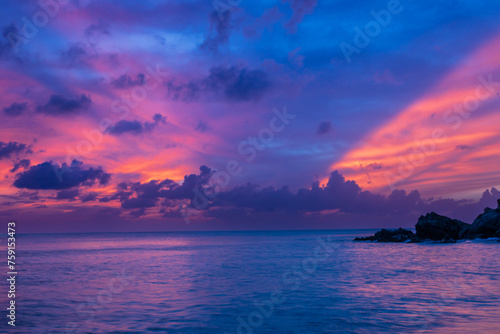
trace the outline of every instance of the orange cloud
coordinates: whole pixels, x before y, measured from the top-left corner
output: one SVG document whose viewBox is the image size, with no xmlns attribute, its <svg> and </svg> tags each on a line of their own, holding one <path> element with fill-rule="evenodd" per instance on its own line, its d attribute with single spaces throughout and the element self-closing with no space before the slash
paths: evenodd
<svg viewBox="0 0 500 334">
<path fill-rule="evenodd" d="M 500 38 L 494 38 L 459 65 L 421 98 L 402 110 L 389 121 L 366 136 L 357 148 L 350 151 L 330 167 L 334 170 L 338 170 L 348 178 L 355 180 L 366 189 L 387 192 L 395 188 L 410 189 L 418 189 L 427 195 L 439 195 L 475 194 L 485 188 L 500 184 L 497 167 L 500 162 L 498 143 L 500 139 L 498 124 L 500 124 L 500 101 L 498 96 L 500 91 L 500 59 L 498 55 L 500 51 Z"/>
</svg>

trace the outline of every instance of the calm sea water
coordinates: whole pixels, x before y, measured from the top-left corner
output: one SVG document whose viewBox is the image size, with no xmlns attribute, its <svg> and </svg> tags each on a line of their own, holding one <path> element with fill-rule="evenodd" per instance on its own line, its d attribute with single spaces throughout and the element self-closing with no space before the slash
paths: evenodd
<svg viewBox="0 0 500 334">
<path fill-rule="evenodd" d="M 373 231 L 352 231 L 139 233 L 40 235 L 18 235 L 17 327 L 12 331 L 3 315 L 0 331 L 26 333 L 500 333 L 500 243 L 495 241 L 479 241 L 450 244 L 392 244 L 351 242 L 355 236 L 372 234 Z M 3 291 L 0 299 L 3 310 L 8 300 Z M 2 282 L 2 292 L 7 286 Z"/>
</svg>

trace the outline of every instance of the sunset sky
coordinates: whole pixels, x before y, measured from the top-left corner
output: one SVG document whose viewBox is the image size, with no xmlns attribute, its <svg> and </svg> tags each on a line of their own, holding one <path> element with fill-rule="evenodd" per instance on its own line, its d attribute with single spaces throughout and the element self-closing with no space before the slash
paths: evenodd
<svg viewBox="0 0 500 334">
<path fill-rule="evenodd" d="M 497 1 L 356 1 L 278 1 L 100 1 L 94 0 L 28 1 L 7 1 L 1 12 L 0 69 L 1 115 L 0 154 L 1 220 L 16 220 L 22 232 L 49 232 L 283 229 L 413 227 L 418 216 L 431 210 L 470 222 L 487 206 L 496 206 L 500 184 L 500 56 L 500 14 Z"/>
</svg>

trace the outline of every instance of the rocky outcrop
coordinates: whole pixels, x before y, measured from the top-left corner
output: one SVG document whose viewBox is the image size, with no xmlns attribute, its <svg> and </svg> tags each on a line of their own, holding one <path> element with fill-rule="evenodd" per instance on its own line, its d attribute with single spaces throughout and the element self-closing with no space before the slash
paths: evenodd
<svg viewBox="0 0 500 334">
<path fill-rule="evenodd" d="M 374 236 L 367 237 L 355 238 L 354 241 L 366 241 L 389 242 L 406 242 L 411 241 L 415 238 L 415 234 L 411 231 L 400 228 L 397 230 L 391 230 L 383 229 L 380 231 L 376 232 Z"/>
<path fill-rule="evenodd" d="M 432 212 L 420 217 L 415 227 L 417 237 L 422 240 L 445 241 L 449 242 L 458 240 L 463 233 L 470 228 L 471 225 L 458 220 L 439 215 L 433 212 Z"/>
<path fill-rule="evenodd" d="M 467 234 L 467 238 L 483 238 L 483 239 L 495 237 L 500 237 L 500 208 L 494 209 L 486 208 L 483 214 L 479 215 L 474 221 L 470 229 Z"/>
<path fill-rule="evenodd" d="M 427 240 L 436 241 L 445 243 L 454 242 L 461 239 L 473 239 L 480 238 L 484 239 L 497 237 L 500 238 L 500 200 L 498 200 L 498 209 L 486 208 L 483 213 L 476 218 L 472 224 L 468 224 L 459 220 L 449 218 L 432 212 L 420 217 L 415 227 L 416 235 L 411 231 L 400 228 L 397 230 L 391 230 L 383 229 L 379 231 L 373 236 L 367 237 L 355 238 L 354 241 L 400 242 L 419 242 Z"/>
</svg>

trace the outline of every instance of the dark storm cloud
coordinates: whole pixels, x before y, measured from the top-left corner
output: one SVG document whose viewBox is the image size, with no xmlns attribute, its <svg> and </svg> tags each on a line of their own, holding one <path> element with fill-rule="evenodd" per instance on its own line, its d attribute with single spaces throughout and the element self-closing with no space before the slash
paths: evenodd
<svg viewBox="0 0 500 334">
<path fill-rule="evenodd" d="M 47 162 L 31 167 L 26 171 L 18 174 L 13 184 L 16 188 L 39 189 L 53 189 L 57 190 L 66 189 L 77 186 L 92 186 L 97 180 L 101 185 L 105 185 L 109 180 L 109 174 L 105 173 L 101 167 L 95 168 L 91 167 L 87 169 L 82 167 L 82 162 L 74 160 L 70 166 L 65 163 L 60 166 L 51 162 Z"/>
<path fill-rule="evenodd" d="M 126 120 L 122 120 L 111 126 L 106 129 L 106 133 L 118 136 L 124 134 L 129 133 L 133 135 L 139 135 L 145 132 L 151 132 L 157 125 L 166 123 L 166 118 L 160 114 L 156 114 L 152 117 L 154 122 L 146 122 L 142 123 L 136 120 L 128 121 Z"/>
<path fill-rule="evenodd" d="M 36 109 L 37 112 L 49 115 L 61 115 L 72 114 L 83 110 L 87 110 L 90 106 L 92 102 L 90 96 L 82 95 L 78 98 L 74 99 L 68 98 L 58 95 L 52 95 L 47 103 L 43 105 L 38 106 Z"/>
<path fill-rule="evenodd" d="M 112 79 L 110 83 L 111 83 L 112 87 L 116 89 L 127 89 L 131 87 L 143 85 L 145 81 L 145 75 L 141 73 L 140 73 L 136 76 L 136 80 L 132 79 L 129 75 L 125 74 L 124 74 L 119 77 L 115 79 Z"/>
<path fill-rule="evenodd" d="M 76 196 L 80 195 L 79 194 L 79 190 L 77 189 L 70 189 L 68 190 L 63 190 L 58 192 L 56 198 L 58 200 L 67 200 L 72 201 L 76 200 Z"/>
<path fill-rule="evenodd" d="M 9 107 L 5 107 L 3 110 L 6 115 L 14 117 L 19 116 L 25 111 L 27 110 L 27 103 L 12 103 Z"/>
<path fill-rule="evenodd" d="M 211 52 L 217 52 L 220 46 L 228 43 L 232 26 L 231 25 L 231 12 L 232 11 L 228 10 L 220 14 L 215 10 L 210 13 L 209 19 L 210 21 L 210 31 L 206 34 L 205 39 L 200 46 L 201 49 Z"/>
<path fill-rule="evenodd" d="M 8 142 L 8 143 L 0 141 L 0 160 L 9 158 L 13 155 L 15 155 L 19 154 L 24 151 L 26 153 L 32 153 L 32 152 L 29 146 L 25 144 L 16 142 Z"/>
<path fill-rule="evenodd" d="M 21 161 L 15 162 L 13 167 L 10 171 L 12 174 L 21 168 L 25 169 L 29 167 L 31 163 L 29 159 L 22 159 Z"/>
<path fill-rule="evenodd" d="M 332 132 L 333 128 L 331 122 L 332 121 L 323 121 L 319 123 L 316 133 L 320 135 Z"/>
<path fill-rule="evenodd" d="M 171 98 L 188 102 L 194 101 L 200 98 L 211 99 L 224 99 L 232 101 L 242 101 L 257 100 L 271 87 L 271 83 L 267 73 L 261 70 L 257 69 L 252 70 L 245 67 L 235 66 L 228 67 L 222 66 L 215 66 L 210 69 L 208 76 L 200 79 L 192 80 L 187 83 L 178 83 L 171 81 L 167 83 L 168 93 Z"/>
</svg>

